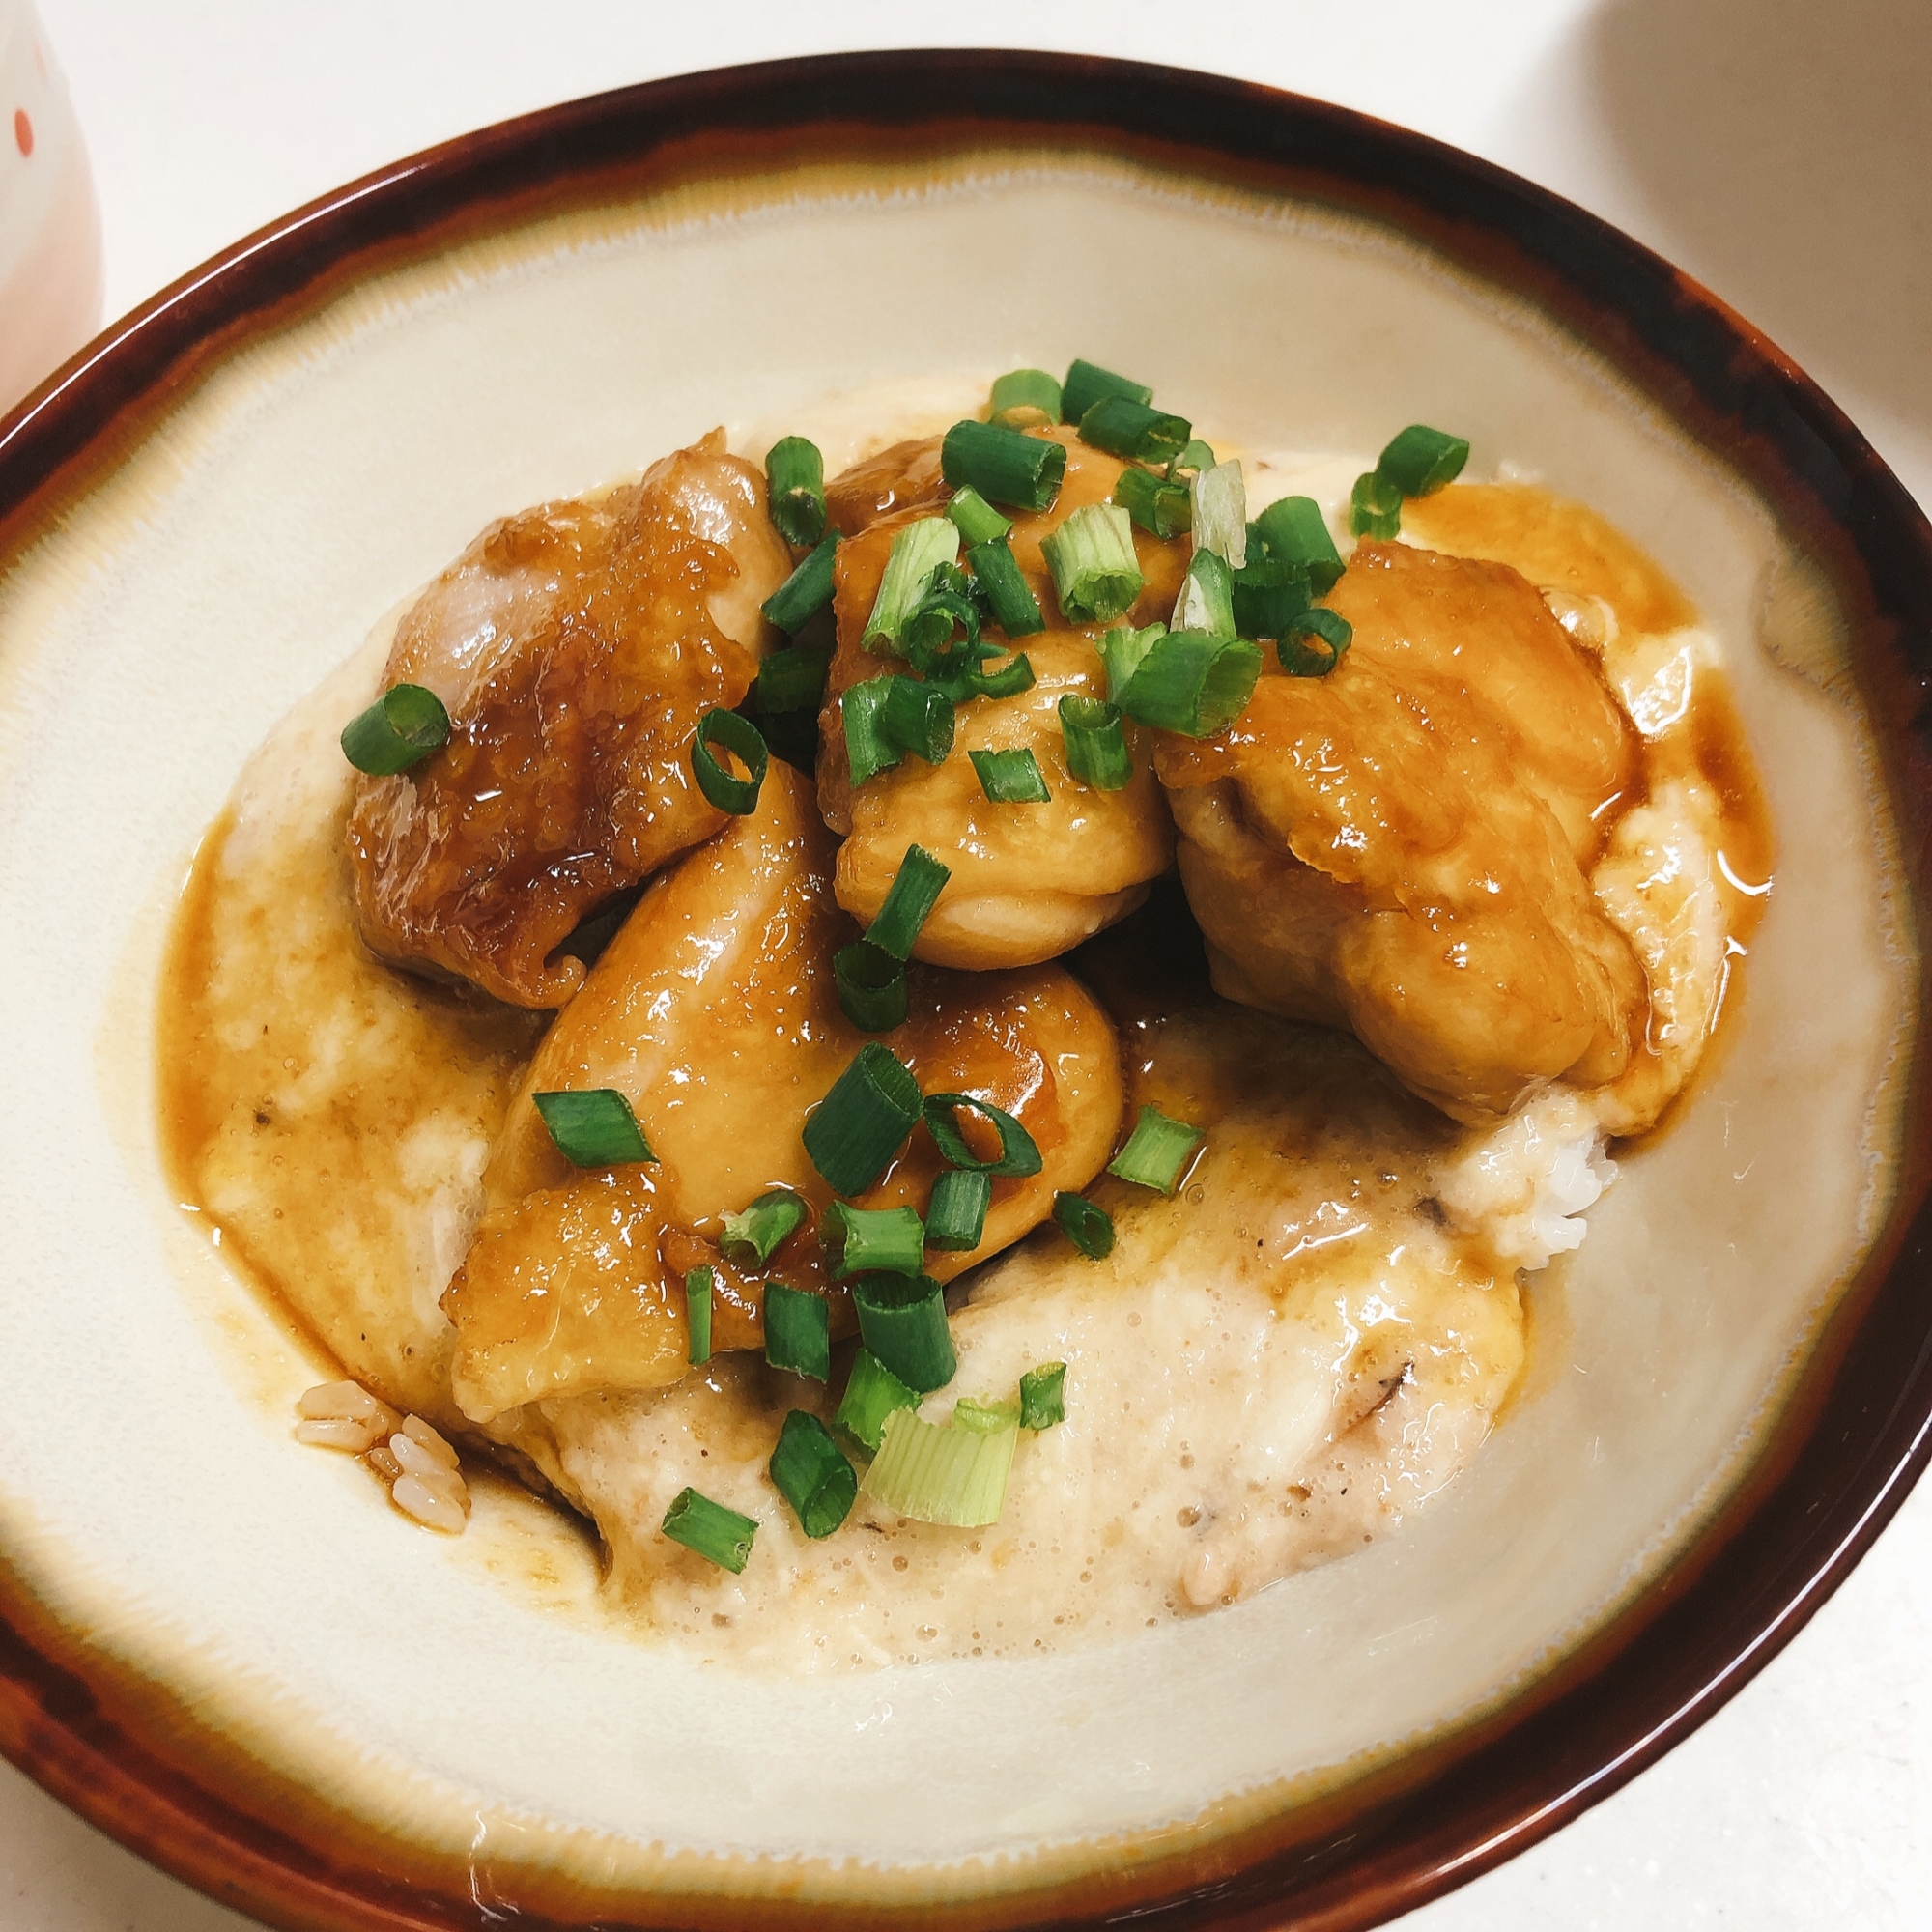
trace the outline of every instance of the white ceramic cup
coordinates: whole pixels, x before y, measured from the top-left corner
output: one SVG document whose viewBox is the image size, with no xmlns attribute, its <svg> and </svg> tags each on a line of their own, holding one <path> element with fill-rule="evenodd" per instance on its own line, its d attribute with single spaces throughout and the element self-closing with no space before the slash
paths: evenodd
<svg viewBox="0 0 1932 1932">
<path fill-rule="evenodd" d="M 97 330 L 101 315 L 102 278 L 99 219 L 86 155 L 66 86 L 31 0 L 0 0 L 0 412 L 4 412 L 62 363 Z"/>
</svg>

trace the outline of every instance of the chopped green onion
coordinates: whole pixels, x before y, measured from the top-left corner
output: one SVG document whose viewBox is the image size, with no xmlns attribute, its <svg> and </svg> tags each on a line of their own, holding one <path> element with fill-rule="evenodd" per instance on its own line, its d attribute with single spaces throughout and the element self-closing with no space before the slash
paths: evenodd
<svg viewBox="0 0 1932 1932">
<path fill-rule="evenodd" d="M 883 675 L 849 686 L 839 698 L 851 787 L 857 789 L 880 772 L 895 768 L 902 761 L 903 752 L 889 741 L 880 723 L 880 714 L 894 679 L 891 675 Z"/>
<path fill-rule="evenodd" d="M 1208 443 L 1199 439 L 1193 439 L 1168 463 L 1166 473 L 1169 480 L 1179 480 L 1182 471 L 1200 472 L 1213 468 L 1216 461 L 1215 453 Z"/>
<path fill-rule="evenodd" d="M 828 535 L 796 566 L 783 583 L 761 607 L 763 615 L 778 628 L 793 636 L 833 599 L 835 583 L 835 554 L 839 539 L 836 532 Z"/>
<path fill-rule="evenodd" d="M 1342 575 L 1344 567 L 1321 509 L 1313 497 L 1293 495 L 1268 505 L 1257 519 L 1254 526 L 1259 532 L 1271 558 L 1305 569 L 1315 594 L 1324 594 Z"/>
<path fill-rule="evenodd" d="M 912 753 L 932 766 L 943 762 L 951 752 L 954 734 L 954 704 L 939 686 L 901 675 L 892 675 L 875 718 L 879 734 L 896 753 Z"/>
<path fill-rule="evenodd" d="M 806 1215 L 806 1204 L 794 1190 L 781 1186 L 764 1191 L 744 1209 L 725 1216 L 719 1246 L 726 1258 L 749 1270 L 764 1266 L 778 1247 L 800 1226 Z"/>
<path fill-rule="evenodd" d="M 1401 490 L 1378 471 L 1369 471 L 1358 477 L 1352 489 L 1350 502 L 1350 528 L 1355 535 L 1377 539 L 1389 539 L 1399 535 L 1402 499 Z"/>
<path fill-rule="evenodd" d="M 1041 1171 L 1042 1155 L 1029 1131 L 1014 1117 L 987 1101 L 960 1094 L 938 1094 L 925 1096 L 922 1105 L 925 1123 L 942 1154 L 953 1168 L 998 1177 L 1034 1175 Z M 962 1107 L 984 1117 L 996 1129 L 1000 1143 L 1000 1154 L 988 1160 L 976 1155 L 961 1132 L 953 1115 Z"/>
<path fill-rule="evenodd" d="M 1236 461 L 1199 471 L 1190 486 L 1192 530 L 1196 552 L 1208 551 L 1221 556 L 1233 570 L 1239 570 L 1246 562 L 1246 513 L 1244 477 L 1241 464 Z"/>
<path fill-rule="evenodd" d="M 406 682 L 390 688 L 342 730 L 339 741 L 346 759 L 357 770 L 372 776 L 391 776 L 407 770 L 441 747 L 450 736 L 451 723 L 446 708 L 432 690 Z"/>
<path fill-rule="evenodd" d="M 1208 737 L 1236 720 L 1245 710 L 1260 673 L 1262 654 L 1253 642 L 1210 636 L 1201 632 L 1174 631 L 1164 636 L 1147 655 L 1117 700 L 1122 710 L 1138 722 L 1191 737 Z"/>
<path fill-rule="evenodd" d="M 1463 470 L 1471 449 L 1468 441 L 1422 425 L 1409 425 L 1387 444 L 1378 461 L 1377 471 L 1406 497 L 1426 497 L 1446 486 Z"/>
<path fill-rule="evenodd" d="M 742 714 L 715 707 L 701 718 L 692 743 L 691 761 L 701 792 L 714 807 L 734 815 L 747 815 L 755 810 L 760 788 L 769 765 L 769 750 L 757 727 Z M 715 746 L 735 755 L 744 765 L 749 776 L 742 780 L 733 776 L 713 751 Z"/>
<path fill-rule="evenodd" d="M 1143 405 L 1151 403 L 1152 388 L 1077 357 L 1070 365 L 1063 385 L 1061 414 L 1062 420 L 1077 424 L 1095 403 L 1107 397 L 1123 396 Z"/>
<path fill-rule="evenodd" d="M 1020 1410 L 1016 1402 L 983 1403 L 972 1397 L 962 1397 L 957 1402 L 950 1421 L 952 1427 L 982 1435 L 1017 1428 L 1020 1422 Z"/>
<path fill-rule="evenodd" d="M 918 1211 L 907 1206 L 882 1209 L 861 1209 L 836 1200 L 823 1210 L 818 1229 L 820 1247 L 836 1280 L 843 1280 L 855 1274 L 878 1271 L 912 1276 L 920 1274 L 924 1241 L 924 1228 Z"/>
<path fill-rule="evenodd" d="M 855 1354 L 844 1393 L 833 1425 L 869 1453 L 877 1453 L 887 1416 L 899 1409 L 917 1407 L 921 1397 L 867 1350 L 862 1347 Z"/>
<path fill-rule="evenodd" d="M 1201 632 L 1230 639 L 1237 635 L 1232 593 L 1232 573 L 1226 559 L 1212 550 L 1195 548 L 1170 620 L 1170 631 Z"/>
<path fill-rule="evenodd" d="M 1094 503 L 1074 510 L 1054 531 L 1042 538 L 1041 549 L 1052 574 L 1062 611 L 1070 622 L 1093 621 L 1105 622 L 1124 612 L 1139 595 L 1145 582 L 1133 547 L 1131 522 L 1126 511 L 1112 503 Z"/>
<path fill-rule="evenodd" d="M 1122 395 L 1098 399 L 1079 419 L 1080 440 L 1108 453 L 1130 460 L 1164 463 L 1179 453 L 1191 439 L 1191 426 L 1186 419 L 1154 409 Z"/>
<path fill-rule="evenodd" d="M 924 596 L 935 568 L 956 561 L 960 534 L 954 525 L 943 517 L 926 517 L 904 526 L 895 533 L 874 603 L 862 638 L 863 646 L 871 651 L 882 639 L 889 648 L 897 649 L 903 624 Z"/>
<path fill-rule="evenodd" d="M 715 1272 L 710 1266 L 699 1266 L 687 1272 L 684 1278 L 688 1333 L 688 1362 L 694 1366 L 705 1364 L 712 1354 L 713 1304 Z"/>
<path fill-rule="evenodd" d="M 1031 512 L 1049 509 L 1059 493 L 1065 469 L 1065 447 L 1054 439 L 1029 436 L 1000 424 L 961 420 L 948 432 L 942 444 L 942 474 L 952 488 L 971 487 L 991 502 L 1009 504 Z"/>
<path fill-rule="evenodd" d="M 821 704 L 832 654 L 832 647 L 794 646 L 770 653 L 760 664 L 755 687 L 757 710 L 763 714 L 781 714 L 799 711 L 816 711 Z"/>
<path fill-rule="evenodd" d="M 1037 1432 L 1055 1426 L 1065 1419 L 1064 1387 L 1067 1364 L 1062 1360 L 1038 1365 L 1022 1375 L 1019 1384 L 1020 1427 Z"/>
<path fill-rule="evenodd" d="M 1235 574 L 1232 582 L 1232 603 L 1237 635 L 1249 639 L 1284 637 L 1293 621 L 1308 608 L 1312 589 L 1305 567 L 1271 555 L 1252 560 L 1244 569 Z"/>
<path fill-rule="evenodd" d="M 771 521 L 787 543 L 796 549 L 818 545 L 826 530 L 826 508 L 822 456 L 816 445 L 802 437 L 790 436 L 774 445 L 766 457 Z"/>
<path fill-rule="evenodd" d="M 830 1369 L 829 1308 L 823 1297 L 774 1280 L 765 1286 L 763 1316 L 766 1360 L 771 1366 L 824 1382 L 829 1378 Z"/>
<path fill-rule="evenodd" d="M 853 1300 L 865 1347 L 907 1387 L 922 1395 L 946 1385 L 956 1372 L 956 1355 L 947 1322 L 944 1296 L 940 1284 L 928 1277 L 882 1274 L 859 1279 L 853 1290 Z"/>
<path fill-rule="evenodd" d="M 1301 613 L 1277 642 L 1277 653 L 1282 668 L 1291 675 L 1306 677 L 1325 676 L 1334 670 L 1352 640 L 1352 626 L 1338 613 L 1323 607 L 1315 607 Z M 1309 645 L 1309 638 L 1320 639 L 1321 648 Z"/>
<path fill-rule="evenodd" d="M 532 1100 L 554 1145 L 576 1167 L 602 1167 L 632 1163 L 651 1163 L 656 1160 L 624 1094 L 612 1089 L 535 1093 Z"/>
<path fill-rule="evenodd" d="M 1060 420 L 1062 405 L 1062 384 L 1048 373 L 1036 369 L 1020 369 L 1004 374 L 993 382 L 990 396 L 990 413 L 995 420 L 1053 423 Z"/>
<path fill-rule="evenodd" d="M 742 1574 L 749 1559 L 757 1525 L 755 1520 L 708 1498 L 687 1486 L 672 1502 L 662 1521 L 663 1534 L 733 1574 Z"/>
<path fill-rule="evenodd" d="M 1102 792 L 1120 791 L 1129 782 L 1132 769 L 1119 707 L 1113 703 L 1076 694 L 1066 694 L 1057 702 L 1066 762 L 1071 774 L 1083 783 Z"/>
<path fill-rule="evenodd" d="M 1193 518 L 1188 487 L 1177 481 L 1167 481 L 1147 469 L 1131 466 L 1122 470 L 1112 495 L 1112 502 L 1125 509 L 1134 523 L 1157 538 L 1165 541 L 1188 529 Z"/>
<path fill-rule="evenodd" d="M 965 695 L 1000 699 L 1015 696 L 1032 688 L 1037 681 L 1031 660 L 1025 653 L 1015 653 L 1001 670 L 990 673 L 975 670 L 964 674 L 959 682 Z"/>
<path fill-rule="evenodd" d="M 934 855 L 916 843 L 909 845 L 885 897 L 865 937 L 870 944 L 899 960 L 909 959 L 921 930 L 951 877 L 951 869 Z"/>
<path fill-rule="evenodd" d="M 1027 748 L 995 751 L 972 750 L 968 753 L 986 799 L 997 804 L 1034 804 L 1050 802 L 1050 795 L 1033 751 Z"/>
<path fill-rule="evenodd" d="M 870 1186 L 882 1174 L 921 1117 L 923 1095 L 910 1070 L 885 1046 L 868 1040 L 808 1118 L 802 1134 L 805 1148 L 818 1173 L 838 1195 L 855 1196 Z"/>
<path fill-rule="evenodd" d="M 967 644 L 978 644 L 980 615 L 971 596 L 946 582 L 934 582 L 902 623 L 899 641 L 902 653 L 920 669 L 924 670 L 952 657 L 954 632 L 964 627 Z M 934 578 L 951 573 L 943 565 Z"/>
<path fill-rule="evenodd" d="M 969 551 L 967 560 L 987 600 L 992 618 L 1009 639 L 1038 634 L 1045 627 L 1037 600 L 1004 540 L 978 543 Z"/>
<path fill-rule="evenodd" d="M 841 1011 L 858 1030 L 868 1033 L 890 1032 L 904 1022 L 909 1011 L 908 991 L 904 963 L 864 939 L 838 951 L 834 957 L 835 977 Z"/>
<path fill-rule="evenodd" d="M 807 1537 L 815 1540 L 831 1534 L 844 1521 L 856 1498 L 857 1477 L 850 1463 L 820 1420 L 805 1411 L 794 1409 L 787 1414 L 767 1468 L 772 1481 L 793 1509 Z"/>
<path fill-rule="evenodd" d="M 1016 1421 L 992 1432 L 924 1423 L 914 1410 L 900 1409 L 886 1418 L 881 1446 L 863 1482 L 867 1493 L 878 1505 L 908 1519 L 958 1527 L 981 1527 L 999 1520 L 1019 1433 Z"/>
<path fill-rule="evenodd" d="M 992 1178 L 987 1172 L 950 1168 L 940 1173 L 932 1188 L 925 1223 L 925 1245 L 940 1250 L 965 1252 L 977 1247 L 981 1240 L 991 1197 Z"/>
<path fill-rule="evenodd" d="M 1138 630 L 1128 627 L 1119 627 L 1107 633 L 1100 641 L 1098 648 L 1108 673 L 1108 699 L 1118 704 L 1122 694 L 1146 657 L 1167 636 L 1167 626 L 1158 623 Z"/>
<path fill-rule="evenodd" d="M 1163 1115 L 1152 1105 L 1143 1105 L 1128 1142 L 1108 1165 L 1107 1172 L 1124 1180 L 1173 1195 L 1196 1149 L 1205 1139 L 1205 1131 Z"/>
<path fill-rule="evenodd" d="M 1058 1190 L 1054 1196 L 1053 1218 L 1062 1231 L 1079 1251 L 1090 1260 L 1103 1259 L 1112 1251 L 1115 1243 L 1114 1223 L 1106 1211 L 1078 1193 Z"/>
<path fill-rule="evenodd" d="M 1011 521 L 993 508 L 976 489 L 966 486 L 956 491 L 948 505 L 947 515 L 959 530 L 962 538 L 971 547 L 1003 539 L 1009 536 L 1013 526 Z"/>
</svg>

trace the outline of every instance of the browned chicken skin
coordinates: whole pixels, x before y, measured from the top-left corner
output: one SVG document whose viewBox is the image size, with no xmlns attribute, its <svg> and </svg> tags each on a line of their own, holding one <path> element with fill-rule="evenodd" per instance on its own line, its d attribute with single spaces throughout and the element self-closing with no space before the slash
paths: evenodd
<svg viewBox="0 0 1932 1932">
<path fill-rule="evenodd" d="M 738 702 L 751 685 L 766 630 L 757 608 L 789 570 L 789 555 L 768 522 L 762 473 L 725 451 L 719 432 L 655 465 L 641 481 L 594 497 L 546 504 L 492 525 L 402 618 L 383 679 L 432 688 L 450 711 L 453 733 L 444 749 L 401 777 L 357 777 L 347 839 L 357 922 L 371 949 L 401 966 L 469 980 L 511 1005 L 559 1007 L 583 980 L 581 960 L 552 956 L 588 912 L 717 830 L 724 818 L 697 792 L 687 753 L 702 713 Z"/>
<path fill-rule="evenodd" d="M 933 963 L 982 970 L 1034 963 L 1058 955 L 1131 910 L 1172 860 L 1172 827 L 1138 727 L 1128 726 L 1136 773 L 1124 791 L 1106 793 L 1084 787 L 1066 768 L 1057 705 L 1065 694 L 1106 696 L 1106 678 L 1094 642 L 1108 626 L 1070 627 L 1061 613 L 1039 542 L 1076 508 L 1107 500 L 1124 465 L 1062 429 L 1047 432 L 1068 449 L 1065 482 L 1051 510 L 1016 518 L 1009 543 L 1049 628 L 1015 644 L 1031 661 L 1037 682 L 1016 698 L 970 700 L 958 708 L 953 750 L 936 768 L 912 755 L 853 793 L 838 701 L 847 686 L 904 667 L 866 651 L 861 640 L 896 531 L 915 517 L 935 514 L 950 493 L 938 475 L 938 440 L 898 444 L 829 485 L 828 502 L 850 534 L 838 553 L 835 604 L 838 635 L 822 719 L 817 793 L 826 823 L 846 836 L 838 858 L 838 901 L 863 923 L 876 915 L 909 844 L 919 843 L 948 864 L 953 875 L 919 937 L 915 956 Z M 969 752 L 1032 749 L 1051 797 L 1045 805 L 996 805 L 984 796 Z M 1150 622 L 1169 614 L 1186 566 L 1186 547 L 1135 531 L 1136 552 L 1147 584 L 1133 612 L 1116 621 Z"/>
<path fill-rule="evenodd" d="M 1504 1113 L 1533 1088 L 1561 1076 L 1589 1087 L 1616 1079 L 1643 1045 L 1644 977 L 1628 944 L 1597 908 L 1585 875 L 1601 837 L 1596 815 L 1630 785 L 1634 749 L 1631 731 L 1591 663 L 1574 647 L 1531 585 L 1509 567 L 1364 542 L 1330 600 L 1354 627 L 1353 648 L 1326 679 L 1265 675 L 1239 723 L 1206 742 L 1163 737 L 1156 760 L 1177 814 L 1181 872 L 1223 995 L 1283 1015 L 1348 1026 L 1415 1092 L 1461 1120 Z"/>
</svg>

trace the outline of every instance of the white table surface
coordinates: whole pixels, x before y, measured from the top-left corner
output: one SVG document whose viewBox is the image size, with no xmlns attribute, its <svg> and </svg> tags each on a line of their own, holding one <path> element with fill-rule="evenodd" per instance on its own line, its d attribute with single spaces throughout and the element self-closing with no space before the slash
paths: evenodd
<svg viewBox="0 0 1932 1932">
<path fill-rule="evenodd" d="M 887 4 L 654 6 L 636 0 L 38 0 L 92 152 L 104 220 L 108 315 L 130 307 L 220 247 L 294 206 L 408 152 L 511 114 L 623 83 L 762 57 L 895 44 L 1008 44 L 1102 52 L 1221 71 L 1342 101 L 1452 141 L 1568 195 L 1659 248 L 1763 327 L 1834 395 L 1924 503 L 1932 497 L 1932 14 L 1926 0 L 1194 0 L 1194 4 Z M 1782 1657 L 1679 1750 L 1551 1840 L 1402 1922 L 1409 1932 L 1632 1932 L 1725 1924 L 1761 1932 L 1932 1927 L 1932 1493 L 1921 1487 L 1855 1575 Z M 0 1763 L 0 1925 L 7 1932 L 242 1932 L 247 1924 L 121 1851 Z"/>
</svg>

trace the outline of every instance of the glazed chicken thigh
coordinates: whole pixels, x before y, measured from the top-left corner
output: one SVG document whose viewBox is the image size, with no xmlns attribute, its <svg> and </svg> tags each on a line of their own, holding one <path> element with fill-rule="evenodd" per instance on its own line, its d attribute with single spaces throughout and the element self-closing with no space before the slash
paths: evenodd
<svg viewBox="0 0 1932 1932">
<path fill-rule="evenodd" d="M 766 516 L 764 477 L 755 467 L 725 452 L 722 431 L 657 463 L 639 483 L 579 499 L 548 503 L 494 524 L 418 599 L 399 622 L 383 682 L 424 685 L 441 698 L 453 725 L 445 747 L 403 775 L 356 778 L 347 840 L 357 923 L 371 950 L 399 966 L 469 981 L 518 1007 L 560 1007 L 584 978 L 580 959 L 553 956 L 586 914 L 720 828 L 724 817 L 697 792 L 687 752 L 702 713 L 738 702 L 750 687 L 768 631 L 758 608 L 789 571 L 789 555 Z"/>
</svg>

